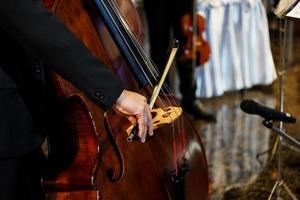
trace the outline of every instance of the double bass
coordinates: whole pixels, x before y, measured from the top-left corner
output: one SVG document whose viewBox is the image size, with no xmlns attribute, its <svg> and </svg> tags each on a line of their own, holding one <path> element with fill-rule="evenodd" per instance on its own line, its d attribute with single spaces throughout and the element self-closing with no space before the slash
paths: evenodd
<svg viewBox="0 0 300 200">
<path fill-rule="evenodd" d="M 56 122 L 49 134 L 49 146 L 48 167 L 43 182 L 47 200 L 94 200 L 98 199 L 163 200 L 167 199 L 184 200 L 208 200 L 208 173 L 206 157 L 200 135 L 184 112 L 175 120 L 168 124 L 155 130 L 154 136 L 147 139 L 145 144 L 138 142 L 128 142 L 126 130 L 130 125 L 126 119 L 110 110 L 105 113 L 82 93 L 71 84 L 56 74 L 52 74 L 52 80 L 57 97 L 56 102 L 60 112 L 55 118 Z M 154 86 L 159 78 L 159 74 L 151 61 L 145 54 L 140 45 L 139 41 L 142 37 L 142 27 L 133 4 L 128 0 L 55 0 L 51 6 L 52 12 L 89 48 L 92 53 L 122 79 L 126 88 L 150 97 Z M 154 107 L 168 107 L 177 106 L 172 94 L 163 94 L 169 89 L 164 87 Z M 59 138 L 59 142 L 52 143 L 50 142 Z M 168 118 L 168 110 L 164 110 Z"/>
</svg>

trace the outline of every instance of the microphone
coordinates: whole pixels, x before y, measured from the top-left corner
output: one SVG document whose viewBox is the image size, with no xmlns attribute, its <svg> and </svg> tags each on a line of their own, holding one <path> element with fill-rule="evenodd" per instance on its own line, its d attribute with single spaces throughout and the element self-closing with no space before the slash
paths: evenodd
<svg viewBox="0 0 300 200">
<path fill-rule="evenodd" d="M 255 114 L 259 115 L 264 118 L 268 120 L 275 120 L 284 122 L 289 123 L 294 123 L 296 122 L 296 118 L 292 116 L 292 115 L 288 113 L 282 112 L 277 111 L 271 108 L 269 108 L 258 103 L 253 100 L 243 100 L 240 105 L 241 110 L 249 114 Z"/>
</svg>

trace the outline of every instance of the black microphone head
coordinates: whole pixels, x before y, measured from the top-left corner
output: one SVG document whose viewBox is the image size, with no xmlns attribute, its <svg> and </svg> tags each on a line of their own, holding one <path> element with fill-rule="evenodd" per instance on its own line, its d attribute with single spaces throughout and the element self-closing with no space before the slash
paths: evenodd
<svg viewBox="0 0 300 200">
<path fill-rule="evenodd" d="M 293 116 L 288 113 L 277 111 L 272 108 L 267 107 L 258 103 L 253 100 L 245 99 L 247 100 L 243 100 L 240 105 L 241 110 L 249 114 L 256 114 L 268 120 L 276 120 L 289 123 L 294 123 L 296 122 L 296 118 L 293 117 Z"/>
<path fill-rule="evenodd" d="M 240 105 L 241 110 L 247 113 L 252 114 L 256 114 L 257 110 L 259 106 L 254 100 L 246 99 L 247 100 L 243 100 Z"/>
</svg>

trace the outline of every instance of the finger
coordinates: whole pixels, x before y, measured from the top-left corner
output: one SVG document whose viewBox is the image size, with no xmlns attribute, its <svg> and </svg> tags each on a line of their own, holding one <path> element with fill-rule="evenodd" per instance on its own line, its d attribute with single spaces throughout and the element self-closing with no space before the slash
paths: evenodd
<svg viewBox="0 0 300 200">
<path fill-rule="evenodd" d="M 146 142 L 146 138 L 148 131 L 148 116 L 147 111 L 148 113 L 147 106 L 145 106 L 143 110 L 143 122 L 145 129 L 143 133 L 144 142 L 145 140 Z"/>
<path fill-rule="evenodd" d="M 148 132 L 148 113 L 147 115 L 148 112 L 147 107 L 149 106 L 145 106 L 144 109 L 143 121 L 144 123 L 145 129 L 143 133 L 144 140 L 146 141 L 146 137 Z"/>
<path fill-rule="evenodd" d="M 148 121 L 147 120 L 148 134 L 151 136 L 153 136 L 153 128 L 154 130 L 153 125 L 151 112 L 149 107 L 147 107 L 147 111 Z"/>
<path fill-rule="evenodd" d="M 144 134 L 146 131 L 146 127 L 143 121 L 143 119 L 142 114 L 141 114 L 137 116 L 138 120 L 138 126 L 139 130 L 138 134 L 142 142 L 145 142 L 145 138 L 144 135 L 146 134 Z"/>
<path fill-rule="evenodd" d="M 141 140 L 141 142 L 143 142 L 144 143 L 146 138 L 145 135 L 146 129 L 146 125 L 142 123 L 139 123 L 138 125 L 139 129 L 139 133 L 138 134 Z"/>
</svg>

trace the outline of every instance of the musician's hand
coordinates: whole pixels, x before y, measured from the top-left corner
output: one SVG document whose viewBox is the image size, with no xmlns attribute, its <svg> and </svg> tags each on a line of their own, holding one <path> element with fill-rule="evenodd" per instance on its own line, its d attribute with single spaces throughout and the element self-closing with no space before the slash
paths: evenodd
<svg viewBox="0 0 300 200">
<path fill-rule="evenodd" d="M 152 118 L 150 108 L 145 97 L 137 93 L 126 90 L 124 90 L 113 106 L 113 109 L 117 112 L 127 116 L 128 120 L 133 124 L 134 124 L 138 123 L 138 127 L 139 131 L 138 134 L 142 142 L 145 142 L 146 136 L 147 134 L 151 136 L 153 135 L 153 129 Z"/>
</svg>

